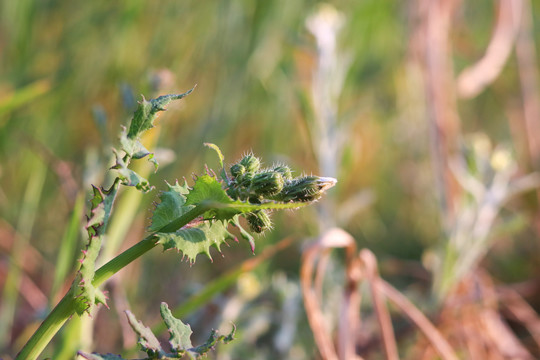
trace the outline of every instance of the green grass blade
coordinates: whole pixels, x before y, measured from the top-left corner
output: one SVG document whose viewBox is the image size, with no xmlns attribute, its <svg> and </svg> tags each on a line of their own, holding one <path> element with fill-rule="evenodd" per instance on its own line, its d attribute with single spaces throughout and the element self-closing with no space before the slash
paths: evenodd
<svg viewBox="0 0 540 360">
<path fill-rule="evenodd" d="M 11 330 L 13 323 L 16 310 L 16 305 L 18 297 L 22 271 L 21 267 L 25 250 L 29 244 L 29 241 L 35 220 L 37 209 L 43 188 L 47 169 L 46 165 L 41 160 L 35 159 L 32 165 L 32 173 L 27 184 L 20 213 L 16 227 L 18 234 L 11 251 L 11 258 L 1 300 L 2 306 L 0 310 L 0 349 L 5 349 L 11 339 Z"/>
<path fill-rule="evenodd" d="M 0 99 L 0 115 L 8 113 L 18 108 L 40 96 L 46 93 L 50 90 L 51 86 L 49 80 L 39 80 L 17 90 L 4 98 Z M 0 121 L 0 126 L 2 125 Z"/>
</svg>

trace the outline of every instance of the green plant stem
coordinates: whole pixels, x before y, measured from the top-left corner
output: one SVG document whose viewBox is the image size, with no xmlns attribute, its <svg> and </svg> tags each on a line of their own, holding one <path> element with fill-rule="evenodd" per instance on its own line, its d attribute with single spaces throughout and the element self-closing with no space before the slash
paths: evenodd
<svg viewBox="0 0 540 360">
<path fill-rule="evenodd" d="M 34 360 L 38 357 L 54 336 L 71 316 L 75 314 L 75 300 L 71 289 L 62 299 L 51 312 L 21 350 L 15 359 L 18 360 Z M 156 246 L 157 244 L 154 234 L 151 234 L 98 269 L 95 274 L 92 283 L 96 287 L 100 285 L 117 272 Z M 208 204 L 200 204 L 162 228 L 157 232 L 173 232 L 181 228 L 208 210 L 209 208 Z"/>
<path fill-rule="evenodd" d="M 69 291 L 46 318 L 40 326 L 25 345 L 21 351 L 16 357 L 15 360 L 30 359 L 35 360 L 41 353 L 53 337 L 61 328 L 64 324 L 75 312 L 75 302 Z"/>
</svg>

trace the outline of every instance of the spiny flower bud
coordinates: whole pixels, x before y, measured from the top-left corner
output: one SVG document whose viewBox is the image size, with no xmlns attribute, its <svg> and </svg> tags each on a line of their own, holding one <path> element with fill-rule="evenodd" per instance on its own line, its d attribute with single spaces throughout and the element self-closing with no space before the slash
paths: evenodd
<svg viewBox="0 0 540 360">
<path fill-rule="evenodd" d="M 236 165 L 231 166 L 230 171 L 231 175 L 235 178 L 240 177 L 244 175 L 246 171 L 246 169 L 243 165 L 239 164 L 234 164 Z"/>
<path fill-rule="evenodd" d="M 260 169 L 260 164 L 261 166 L 260 160 L 256 157 L 252 155 L 247 155 L 242 158 L 242 159 L 239 164 L 245 167 L 245 172 L 248 173 L 252 173 L 252 174 L 256 172 Z"/>
<path fill-rule="evenodd" d="M 280 193 L 284 185 L 284 181 L 281 173 L 277 172 L 263 172 L 255 175 L 252 180 L 250 190 L 258 195 L 267 196 L 271 196 Z"/>
<path fill-rule="evenodd" d="M 268 229 L 272 226 L 271 220 L 269 216 L 266 212 L 262 210 L 257 211 L 252 213 L 246 214 L 246 218 L 250 226 L 251 230 L 257 233 L 261 233 Z"/>
<path fill-rule="evenodd" d="M 313 201 L 319 199 L 326 190 L 332 187 L 337 183 L 336 179 L 329 177 L 307 176 L 298 178 L 286 184 L 280 194 L 276 196 L 276 200 L 283 201 Z"/>
<path fill-rule="evenodd" d="M 280 173 L 285 181 L 289 181 L 292 180 L 292 172 L 290 168 L 288 166 L 282 165 L 283 166 L 278 166 L 273 169 L 273 171 Z"/>
</svg>

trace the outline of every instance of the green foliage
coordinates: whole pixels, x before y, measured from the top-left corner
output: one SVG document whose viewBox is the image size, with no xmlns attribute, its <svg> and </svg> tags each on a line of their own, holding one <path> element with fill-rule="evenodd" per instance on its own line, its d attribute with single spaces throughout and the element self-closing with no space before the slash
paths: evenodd
<svg viewBox="0 0 540 360">
<path fill-rule="evenodd" d="M 160 194 L 160 202 L 153 211 L 152 221 L 148 231 L 155 232 L 159 232 L 159 230 L 174 220 L 193 208 L 193 206 L 185 206 L 186 199 L 185 196 L 189 191 L 187 184 L 181 185 L 177 182 L 173 185 L 167 184 L 169 190 L 165 191 Z"/>
<path fill-rule="evenodd" d="M 139 104 L 132 120 L 129 130 L 126 137 L 131 140 L 138 140 L 141 135 L 146 131 L 154 127 L 154 121 L 157 117 L 158 113 L 167 109 L 164 107 L 174 100 L 178 100 L 190 94 L 194 90 L 192 89 L 182 94 L 173 94 L 161 96 L 155 99 L 148 101 L 143 97 L 142 101 Z"/>
<path fill-rule="evenodd" d="M 142 322 L 137 320 L 133 314 L 127 309 L 126 314 L 129 323 L 132 328 L 138 336 L 138 343 L 143 351 L 152 357 L 156 356 L 160 356 L 164 354 L 164 353 L 158 340 L 149 327 L 144 326 Z"/>
<path fill-rule="evenodd" d="M 169 343 L 171 348 L 171 352 L 164 350 L 156 337 L 148 327 L 144 326 L 142 322 L 137 320 L 131 312 L 126 311 L 129 323 L 138 336 L 138 343 L 143 351 L 147 353 L 149 359 L 179 359 L 187 355 L 191 359 L 200 359 L 216 346 L 220 342 L 227 343 L 234 340 L 235 326 L 228 335 L 218 335 L 214 329 L 205 343 L 195 347 L 192 344 L 191 339 L 192 331 L 190 326 L 185 324 L 180 320 L 175 318 L 172 314 L 166 303 L 162 303 L 160 309 L 161 316 L 167 327 L 170 336 Z M 79 351 L 79 355 L 88 360 L 126 360 L 118 355 L 109 354 L 103 355 L 94 353 L 94 355 Z"/>
<path fill-rule="evenodd" d="M 222 188 L 222 184 L 214 177 L 208 175 L 204 175 L 198 178 L 197 178 L 193 187 L 186 196 L 186 206 L 194 205 L 207 204 L 208 209 L 203 216 L 206 220 L 211 219 L 226 220 L 243 211 L 237 209 L 245 204 L 239 201 L 233 201 Z"/>
<path fill-rule="evenodd" d="M 268 229 L 272 226 L 271 220 L 268 214 L 262 210 L 258 210 L 247 215 L 246 218 L 250 226 L 251 230 L 257 233 L 261 233 Z"/>
<path fill-rule="evenodd" d="M 281 206 L 291 206 L 295 208 L 305 203 L 318 200 L 326 190 L 334 186 L 338 180 L 329 177 L 305 176 L 293 178 L 290 168 L 284 165 L 279 165 L 272 168 L 261 170 L 261 160 L 249 153 L 237 163 L 232 165 L 229 170 L 232 177 L 228 182 L 227 194 L 233 199 L 244 201 L 253 207 L 245 216 L 250 226 L 251 230 L 260 234 L 273 226 L 270 217 L 270 211 Z M 231 220 L 240 230 L 242 237 L 248 240 L 253 251 L 255 246 L 254 239 L 239 223 L 238 217 Z M 272 204 L 277 207 L 268 206 Z"/>
<path fill-rule="evenodd" d="M 181 99 L 191 93 L 193 89 L 183 94 L 162 96 L 149 101 L 144 99 L 140 102 L 131 122 L 128 133 L 124 130 L 120 135 L 121 150 L 125 153 L 122 157 L 117 149 L 113 149 L 116 160 L 115 164 L 111 169 L 115 170 L 116 177 L 111 187 L 107 190 L 99 187 L 93 186 L 94 195 L 91 201 L 91 214 L 86 225 L 88 236 L 88 242 L 82 256 L 80 268 L 70 291 L 75 300 L 75 310 L 79 315 L 88 310 L 95 304 L 106 304 L 106 295 L 92 284 L 95 273 L 95 263 L 101 249 L 104 235 L 111 215 L 112 207 L 117 195 L 120 185 L 132 186 L 144 192 L 150 191 L 151 187 L 148 181 L 134 171 L 128 168 L 131 159 L 140 159 L 148 156 L 157 169 L 157 163 L 150 152 L 144 148 L 140 141 L 140 136 L 146 131 L 152 128 L 158 112 L 165 110 L 165 106 L 173 100 Z"/>
<path fill-rule="evenodd" d="M 178 182 L 174 185 L 168 185 L 169 189 L 160 195 L 161 202 L 157 205 L 152 218 L 151 231 L 155 231 L 154 235 L 163 246 L 164 250 L 175 249 L 183 254 L 193 264 L 198 254 L 206 254 L 211 260 L 210 247 L 214 246 L 219 251 L 221 246 L 226 240 L 236 238 L 226 229 L 230 223 L 240 229 L 243 238 L 247 239 L 254 251 L 254 238 L 245 231 L 239 221 L 238 215 L 245 215 L 253 231 L 260 233 L 271 227 L 271 222 L 266 212 L 279 209 L 291 209 L 303 206 L 306 202 L 280 202 L 264 199 L 262 193 L 257 193 L 260 200 L 255 203 L 239 200 L 232 200 L 223 187 L 228 185 L 221 182 L 214 176 L 206 174 L 196 178 L 193 188 L 188 187 L 187 183 L 181 186 Z M 198 209 L 202 215 L 193 220 L 190 224 L 179 229 L 164 231 L 176 219 Z"/>
<path fill-rule="evenodd" d="M 166 303 L 162 302 L 160 308 L 160 313 L 166 325 L 169 330 L 170 336 L 169 343 L 173 349 L 181 351 L 185 349 L 193 348 L 190 338 L 192 333 L 191 327 L 183 323 L 178 319 L 175 318 L 172 314 Z"/>
<path fill-rule="evenodd" d="M 220 246 L 228 239 L 235 237 L 227 231 L 227 221 L 216 220 L 212 222 L 202 222 L 193 226 L 184 228 L 172 233 L 158 233 L 155 235 L 159 243 L 163 245 L 163 250 L 175 249 L 183 254 L 193 264 L 198 254 L 206 254 L 211 260 L 210 247 L 213 246 L 220 250 Z"/>
<path fill-rule="evenodd" d="M 195 89 L 194 88 L 182 94 L 175 94 L 165 95 L 149 101 L 143 98 L 139 103 L 132 120 L 128 132 L 124 128 L 120 136 L 121 149 L 125 152 L 128 158 L 139 159 L 148 156 L 149 161 L 153 162 L 157 171 L 158 164 L 153 155 L 144 147 L 140 141 L 140 136 L 146 131 L 154 127 L 154 122 L 158 115 L 158 113 L 166 110 L 165 106 L 174 100 L 178 100 L 190 94 Z M 117 163 L 114 168 L 121 169 L 120 173 L 123 178 L 124 184 L 130 186 L 136 186 L 148 191 L 147 183 L 133 172 L 128 170 L 126 165 L 119 163 L 117 155 Z"/>
<path fill-rule="evenodd" d="M 86 249 L 84 250 L 80 268 L 71 290 L 76 300 L 76 309 L 77 313 L 81 314 L 89 309 L 93 304 L 98 303 L 106 304 L 106 298 L 105 294 L 93 286 L 92 282 L 95 272 L 95 263 L 101 249 L 102 240 L 106 230 L 107 225 L 111 212 L 114 200 L 118 190 L 119 182 L 117 179 L 108 191 L 94 186 L 93 191 L 94 196 L 91 201 L 91 215 L 88 220 L 87 225 L 87 230 L 89 238 Z"/>
<path fill-rule="evenodd" d="M 144 192 L 149 192 L 152 188 L 147 180 L 136 172 L 128 168 L 128 164 L 120 157 L 117 151 L 113 149 L 116 157 L 116 162 L 112 169 L 116 170 L 117 176 L 121 181 L 122 185 L 128 186 L 132 186 Z M 151 160 L 157 167 L 157 163 L 153 157 L 152 156 Z M 147 153 L 144 156 L 152 154 Z"/>
<path fill-rule="evenodd" d="M 152 101 L 143 100 L 136 111 L 128 132 L 122 131 L 120 142 L 125 155 L 121 156 L 117 150 L 112 149 L 116 156 L 116 163 L 112 168 L 117 175 L 109 189 L 93 186 L 94 195 L 91 202 L 91 213 L 87 222 L 88 242 L 83 254 L 79 270 L 69 292 L 53 310 L 19 353 L 18 359 L 36 358 L 63 324 L 73 313 L 82 314 L 89 311 L 96 304 L 106 304 L 106 294 L 97 288 L 101 283 L 158 244 L 162 244 L 164 249 L 176 249 L 193 263 L 200 252 L 211 258 L 210 247 L 214 245 L 219 251 L 222 243 L 234 237 L 227 229 L 229 224 L 238 227 L 242 236 L 248 240 L 253 251 L 255 246 L 253 237 L 240 226 L 239 216 L 247 216 L 253 230 L 258 233 L 270 227 L 270 221 L 265 211 L 296 208 L 305 205 L 305 201 L 291 199 L 286 202 L 280 202 L 267 196 L 276 196 L 283 187 L 283 180 L 280 172 L 257 172 L 260 166 L 260 160 L 251 155 L 242 159 L 253 176 L 253 181 L 247 180 L 235 185 L 239 190 L 253 194 L 258 200 L 231 198 L 226 191 L 235 182 L 228 179 L 225 169 L 221 168 L 222 178 L 221 182 L 212 170 L 206 169 L 207 174 L 197 177 L 193 186 L 168 185 L 169 190 L 161 194 L 161 201 L 156 207 L 150 230 L 154 232 L 141 241 L 117 256 L 96 271 L 95 266 L 120 185 L 133 186 L 146 193 L 151 187 L 147 180 L 128 167 L 132 158 L 141 158 L 152 155 L 140 143 L 139 138 L 142 133 L 152 127 L 158 112 L 164 110 L 164 106 L 174 99 L 180 99 L 192 91 L 183 94 L 162 96 Z M 213 331 L 207 343 L 194 348 L 184 340 L 189 331 L 167 316 L 167 324 L 172 327 L 171 332 L 174 336 L 171 341 L 174 351 L 173 358 L 186 353 L 193 358 L 203 355 L 220 340 L 227 341 L 233 336 L 219 337 Z M 141 347 L 152 358 L 168 358 L 152 333 L 128 312 L 128 320 L 138 334 Z M 222 168 L 224 158 L 219 148 L 212 144 L 205 144 L 217 152 Z M 87 355 L 99 358 L 117 358 L 113 355 Z M 167 310 L 162 309 L 162 315 L 171 313 Z M 326 188 L 336 183 L 333 179 Z M 279 186 L 273 186 L 279 178 Z M 240 186 L 249 186 L 245 190 Z"/>
</svg>

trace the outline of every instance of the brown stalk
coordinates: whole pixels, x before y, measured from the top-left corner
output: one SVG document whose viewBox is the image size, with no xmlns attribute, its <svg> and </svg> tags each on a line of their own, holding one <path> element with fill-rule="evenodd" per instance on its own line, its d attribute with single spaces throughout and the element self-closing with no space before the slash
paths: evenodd
<svg viewBox="0 0 540 360">
<path fill-rule="evenodd" d="M 363 249 L 359 255 L 365 275 L 369 283 L 373 304 L 381 330 L 383 344 L 387 360 L 395 360 L 399 359 L 396 341 L 390 316 L 388 309 L 383 299 L 379 290 L 379 283 L 381 280 L 377 273 L 377 261 L 373 253 L 367 249 Z"/>
<path fill-rule="evenodd" d="M 318 348 L 322 358 L 326 360 L 330 360 L 347 359 L 339 357 L 335 347 L 331 340 L 332 337 L 324 318 L 322 310 L 322 301 L 319 297 L 313 283 L 313 278 L 315 270 L 315 265 L 320 256 L 329 249 L 334 248 L 347 248 L 354 252 L 355 246 L 354 241 L 350 235 L 342 230 L 338 229 L 330 229 L 314 244 L 309 247 L 303 254 L 300 275 L 306 313 Z M 354 339 L 349 339 L 357 332 L 353 329 L 348 328 L 348 333 L 339 341 L 344 341 L 347 345 L 341 349 L 340 354 L 347 354 L 351 353 L 350 346 L 354 355 Z M 344 301 L 350 305 L 348 312 L 349 312 L 356 300 L 353 295 L 352 300 L 350 297 Z M 339 328 L 347 326 L 342 323 Z"/>
<path fill-rule="evenodd" d="M 458 360 L 457 356 L 452 348 L 442 335 L 420 310 L 419 310 L 403 295 L 389 284 L 379 277 L 379 281 L 375 283 L 377 287 L 376 291 L 379 291 L 383 294 L 408 316 L 424 334 L 434 347 L 443 360 Z"/>
<path fill-rule="evenodd" d="M 338 331 L 338 353 L 341 359 L 353 359 L 357 358 L 355 353 L 356 339 L 356 334 L 359 327 L 360 319 L 360 314 L 359 312 L 361 300 L 361 296 L 358 290 L 358 286 L 362 278 L 362 271 L 358 260 L 356 257 L 356 247 L 353 240 L 352 246 L 346 246 L 346 280 L 343 301 L 339 318 Z"/>
<path fill-rule="evenodd" d="M 491 277 L 484 271 L 477 269 L 461 281 L 447 298 L 440 314 L 440 321 L 439 330 L 444 333 L 447 339 L 468 359 L 532 359 L 532 356 L 505 322 L 501 318 L 499 307 L 501 300 L 495 289 Z"/>
<path fill-rule="evenodd" d="M 452 56 L 449 36 L 452 18 L 460 0 L 417 0 L 419 23 L 415 37 L 416 41 L 417 53 L 423 66 L 427 113 L 430 132 L 431 149 L 434 172 L 438 188 L 443 221 L 446 225 L 452 223 L 455 215 L 455 209 L 460 190 L 454 179 L 448 164 L 451 156 L 456 150 L 458 137 L 460 129 L 460 121 L 458 116 L 454 89 L 455 85 L 452 64 Z"/>
<path fill-rule="evenodd" d="M 525 133 L 527 137 L 527 141 L 530 163 L 532 170 L 540 170 L 540 137 L 537 135 L 540 134 L 540 96 L 538 64 L 533 36 L 533 24 L 531 4 L 529 0 L 523 0 L 523 14 L 515 49 L 522 95 L 523 101 L 523 112 Z M 540 214 L 536 218 L 536 231 L 540 234 Z M 537 191 L 538 206 L 540 206 L 540 190 Z"/>
<path fill-rule="evenodd" d="M 533 37 L 531 5 L 529 0 L 523 0 L 523 14 L 520 28 L 516 44 L 516 57 L 518 68 L 523 100 L 525 126 L 527 130 L 529 151 L 533 169 L 540 169 L 540 137 L 537 135 L 540 134 L 540 102 L 539 104 L 540 92 L 538 82 L 538 65 Z"/>
<path fill-rule="evenodd" d="M 479 312 L 479 318 L 483 327 L 483 331 L 487 336 L 491 344 L 490 349 L 496 349 L 501 358 L 511 358 L 532 359 L 532 356 L 522 344 L 506 323 L 502 319 L 499 313 L 498 305 L 499 301 L 497 293 L 491 277 L 484 271 L 480 270 L 478 283 L 481 290 L 483 310 Z"/>
<path fill-rule="evenodd" d="M 506 287 L 498 290 L 499 298 L 501 304 L 511 316 L 515 320 L 519 321 L 529 332 L 540 350 L 540 318 L 537 313 L 523 298 L 520 294 L 511 288 Z"/>
<path fill-rule="evenodd" d="M 498 1 L 497 18 L 493 35 L 483 57 L 475 64 L 463 70 L 457 79 L 457 92 L 460 97 L 465 98 L 473 98 L 498 77 L 509 57 L 518 32 L 523 3 L 521 0 L 511 1 L 503 1 Z"/>
<path fill-rule="evenodd" d="M 330 340 L 330 334 L 326 327 L 325 320 L 321 310 L 321 305 L 318 299 L 317 295 L 312 287 L 312 276 L 314 267 L 320 248 L 319 244 L 314 244 L 304 252 L 302 259 L 302 264 L 300 273 L 302 290 L 304 299 L 304 304 L 310 326 L 314 336 L 317 347 L 323 359 L 328 360 L 338 360 L 337 352 Z"/>
<path fill-rule="evenodd" d="M 324 277 L 326 273 L 327 268 L 329 264 L 331 249 L 325 249 L 319 254 L 319 258 L 317 264 L 316 271 L 314 279 L 314 290 L 321 304 L 323 300 L 323 287 Z"/>
</svg>

